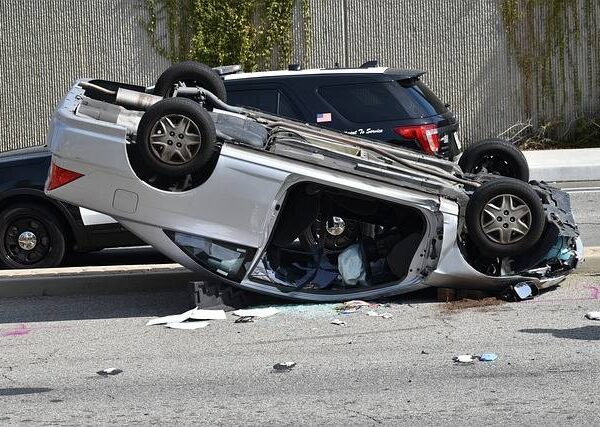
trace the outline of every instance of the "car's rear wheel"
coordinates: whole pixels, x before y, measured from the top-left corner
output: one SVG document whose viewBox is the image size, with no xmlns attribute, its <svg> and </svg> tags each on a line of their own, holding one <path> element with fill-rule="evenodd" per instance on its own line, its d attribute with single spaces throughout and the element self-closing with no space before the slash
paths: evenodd
<svg viewBox="0 0 600 427">
<path fill-rule="evenodd" d="M 46 268 L 59 266 L 62 262 L 66 251 L 65 231 L 61 222 L 49 209 L 35 204 L 23 203 L 8 207 L 0 213 L 0 239 L 0 260 L 3 265 L 10 268 Z"/>
<path fill-rule="evenodd" d="M 207 111 L 194 101 L 182 98 L 167 98 L 151 106 L 144 114 L 139 124 L 133 153 L 146 169 L 160 175 L 175 178 L 181 178 L 198 171 L 210 161 L 215 152 L 216 144 L 216 132 L 214 123 Z"/>
<path fill-rule="evenodd" d="M 466 217 L 467 232 L 470 238 L 483 254 L 490 257 L 507 257 L 519 255 L 530 249 L 538 242 L 542 235 L 545 227 L 545 215 L 541 200 L 534 190 L 527 184 L 516 179 L 504 178 L 486 182 L 474 192 L 467 206 Z"/>
<path fill-rule="evenodd" d="M 226 103 L 226 89 L 222 79 L 213 69 L 206 65 L 195 61 L 186 61 L 174 65 L 165 70 L 158 79 L 154 88 L 154 94 L 164 97 L 171 97 L 178 86 L 195 87 L 201 87 L 211 92 Z"/>
<path fill-rule="evenodd" d="M 518 179 L 525 182 L 529 181 L 529 168 L 526 160 L 522 152 L 510 142 L 498 139 L 488 139 L 470 145 L 463 153 L 459 161 L 459 166 L 467 173 L 488 173 Z"/>
</svg>

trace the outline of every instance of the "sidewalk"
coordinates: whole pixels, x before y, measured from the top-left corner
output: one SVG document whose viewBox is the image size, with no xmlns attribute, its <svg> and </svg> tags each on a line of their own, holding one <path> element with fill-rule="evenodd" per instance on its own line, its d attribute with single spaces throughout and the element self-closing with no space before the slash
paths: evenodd
<svg viewBox="0 0 600 427">
<path fill-rule="evenodd" d="M 590 148 L 586 149 L 572 149 L 523 151 L 529 165 L 530 171 L 530 179 L 535 180 L 543 180 L 549 182 L 592 181 L 600 180 L 600 148 Z"/>
</svg>

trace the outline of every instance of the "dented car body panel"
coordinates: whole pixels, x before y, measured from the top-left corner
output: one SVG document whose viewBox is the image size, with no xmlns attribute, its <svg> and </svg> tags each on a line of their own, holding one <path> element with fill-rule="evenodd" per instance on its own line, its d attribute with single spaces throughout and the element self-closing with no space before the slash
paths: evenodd
<svg viewBox="0 0 600 427">
<path fill-rule="evenodd" d="M 141 179 L 134 169 L 128 150 L 134 136 L 125 126 L 80 115 L 77 111 L 86 91 L 76 84 L 56 108 L 48 135 L 48 144 L 56 166 L 83 175 L 67 184 L 47 191 L 49 196 L 110 215 L 132 232 L 176 262 L 234 286 L 291 299 L 309 301 L 337 301 L 357 298 L 370 299 L 400 294 L 432 286 L 480 289 L 500 292 L 517 283 L 527 282 L 540 289 L 556 285 L 575 267 L 582 257 L 582 246 L 565 194 L 544 184 L 533 185 L 544 196 L 549 219 L 558 231 L 552 239 L 566 242 L 557 255 L 546 263 L 554 266 L 544 270 L 544 253 L 534 260 L 488 260 L 487 264 L 473 259 L 464 227 L 464 214 L 470 195 L 461 180 L 476 182 L 496 179 L 492 176 L 460 178 L 460 168 L 453 163 L 367 140 L 351 139 L 359 145 L 345 144 L 349 136 L 256 112 L 247 116 L 214 109 L 211 114 L 217 129 L 219 150 L 211 171 L 189 187 L 158 187 L 150 180 Z M 297 233 L 310 217 L 344 218 L 346 227 L 357 226 L 357 239 L 342 250 L 326 252 L 321 244 L 300 248 Z M 343 255 L 368 270 L 369 281 L 359 274 L 351 280 L 340 272 Z M 252 133 L 257 124 L 264 128 L 267 142 L 262 146 L 254 142 L 264 132 L 259 129 L 244 143 L 244 132 Z M 365 259 L 359 261 L 349 248 L 354 245 Z"/>
</svg>

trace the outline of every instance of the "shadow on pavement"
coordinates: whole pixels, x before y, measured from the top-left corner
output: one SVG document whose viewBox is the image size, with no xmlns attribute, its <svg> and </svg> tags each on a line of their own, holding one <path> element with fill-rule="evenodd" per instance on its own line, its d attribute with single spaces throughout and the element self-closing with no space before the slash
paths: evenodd
<svg viewBox="0 0 600 427">
<path fill-rule="evenodd" d="M 87 319 L 98 319 L 132 317 L 160 316 L 180 313 L 189 309 L 191 305 L 191 295 L 182 289 L 177 291 L 125 293 L 121 294 L 103 295 L 57 296 L 16 298 L 2 298 L 0 304 L 0 323 L 17 323 L 74 320 Z"/>
<path fill-rule="evenodd" d="M 0 324 L 24 324 L 30 322 L 39 322 L 73 320 L 161 316 L 181 313 L 195 306 L 191 289 L 181 286 L 176 289 L 165 291 L 132 292 L 126 293 L 61 296 L 48 296 L 0 298 Z M 430 303 L 435 300 L 435 292 L 432 288 L 377 302 L 390 302 L 408 304 Z M 199 308 L 228 310 L 233 308 L 224 304 L 223 300 L 214 296 L 205 294 L 200 297 Z M 252 293 L 251 305 L 274 305 L 287 304 L 296 305 L 299 303 L 265 296 L 262 303 L 263 297 L 256 293 Z M 5 330 L 0 329 L 0 336 L 13 335 L 23 335 L 27 333 L 26 328 L 15 330 Z"/>
<path fill-rule="evenodd" d="M 523 329 L 519 331 L 521 332 L 539 334 L 550 334 L 556 338 L 560 338 L 580 340 L 600 340 L 600 325 L 589 325 L 583 327 L 567 329 Z"/>
<path fill-rule="evenodd" d="M 53 389 L 47 388 L 0 388 L 0 396 L 12 396 L 17 395 L 32 394 L 48 392 Z"/>
</svg>

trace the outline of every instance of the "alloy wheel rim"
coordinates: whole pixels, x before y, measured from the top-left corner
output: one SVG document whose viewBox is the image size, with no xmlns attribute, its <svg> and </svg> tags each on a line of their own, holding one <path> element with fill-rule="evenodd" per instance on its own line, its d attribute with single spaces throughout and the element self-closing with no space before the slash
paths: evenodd
<svg viewBox="0 0 600 427">
<path fill-rule="evenodd" d="M 199 152 L 202 142 L 201 134 L 197 125 L 188 117 L 178 114 L 171 114 L 162 117 L 155 123 L 151 131 L 150 139 L 149 143 L 152 154 L 163 163 L 171 165 L 181 165 L 190 162 Z"/>
<path fill-rule="evenodd" d="M 485 206 L 481 214 L 480 223 L 483 231 L 487 238 L 496 243 L 505 244 L 512 244 L 518 242 L 526 236 L 531 228 L 532 220 L 531 210 L 522 199 L 516 196 L 508 194 L 501 194 L 491 199 Z"/>
</svg>

